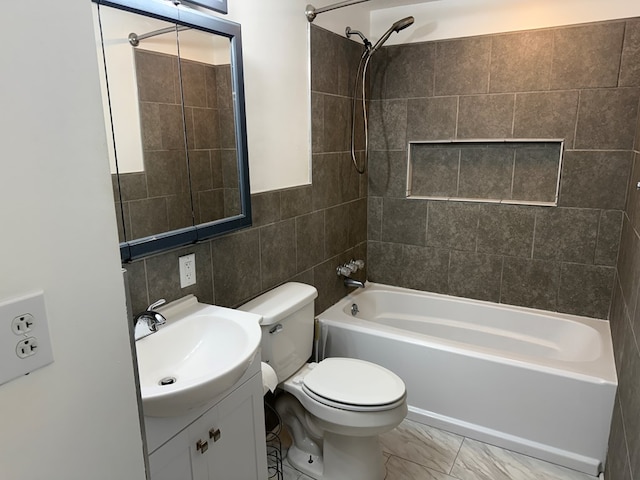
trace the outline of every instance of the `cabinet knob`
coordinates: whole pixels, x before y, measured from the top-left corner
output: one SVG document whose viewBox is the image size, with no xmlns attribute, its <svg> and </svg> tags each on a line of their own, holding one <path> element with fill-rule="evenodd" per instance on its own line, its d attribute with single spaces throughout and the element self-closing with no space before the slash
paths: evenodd
<svg viewBox="0 0 640 480">
<path fill-rule="evenodd" d="M 204 454 L 208 449 L 208 442 L 206 441 L 198 440 L 197 444 L 196 445 L 196 450 L 200 451 L 201 454 Z"/>
<path fill-rule="evenodd" d="M 213 428 L 209 430 L 209 438 L 216 442 L 220 439 L 221 435 L 221 433 L 219 429 L 215 429 Z"/>
</svg>

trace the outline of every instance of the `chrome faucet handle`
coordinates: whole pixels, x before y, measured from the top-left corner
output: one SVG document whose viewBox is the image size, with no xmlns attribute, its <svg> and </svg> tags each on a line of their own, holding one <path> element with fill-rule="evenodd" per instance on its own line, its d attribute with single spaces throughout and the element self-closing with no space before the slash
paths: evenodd
<svg viewBox="0 0 640 480">
<path fill-rule="evenodd" d="M 357 260 L 351 261 L 358 267 L 356 268 L 360 269 L 364 268 L 365 264 L 364 260 L 359 259 Z"/>
<path fill-rule="evenodd" d="M 160 299 L 148 306 L 147 311 L 152 311 L 156 308 L 166 303 L 166 301 L 163 297 L 162 299 Z"/>
<path fill-rule="evenodd" d="M 350 277 L 349 276 L 355 271 L 346 264 L 345 265 L 339 266 L 337 267 L 336 271 L 338 276 Z"/>
</svg>

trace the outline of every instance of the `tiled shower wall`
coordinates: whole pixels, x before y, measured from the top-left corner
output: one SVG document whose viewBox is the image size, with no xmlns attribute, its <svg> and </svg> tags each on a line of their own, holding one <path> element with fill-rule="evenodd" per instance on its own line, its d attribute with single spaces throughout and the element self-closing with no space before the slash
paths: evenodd
<svg viewBox="0 0 640 480">
<path fill-rule="evenodd" d="M 607 318 L 611 302 L 623 216 L 632 161 L 640 94 L 639 20 L 621 21 L 386 47 L 372 60 L 371 143 L 368 207 L 369 280 L 453 295 L 603 318 Z M 462 139 L 501 139 L 505 138 L 565 139 L 565 150 L 558 207 L 549 207 L 405 199 L 408 141 Z M 474 178 L 478 185 L 489 184 L 493 179 L 481 170 Z"/>
<path fill-rule="evenodd" d="M 348 291 L 336 275 L 336 266 L 353 258 L 366 258 L 366 176 L 359 176 L 351 165 L 348 126 L 352 81 L 362 49 L 356 43 L 312 26 L 312 108 L 313 128 L 312 185 L 274 191 L 252 195 L 253 227 L 238 232 L 127 264 L 134 312 L 140 312 L 159 297 L 170 301 L 188 294 L 195 294 L 201 301 L 226 306 L 236 306 L 286 281 L 299 281 L 315 285 L 320 294 L 316 302 L 316 312 L 320 312 L 344 296 Z M 197 284 L 182 290 L 179 284 L 178 257 L 189 253 L 196 253 Z M 355 277 L 364 280 L 366 273 L 362 271 Z"/>
<path fill-rule="evenodd" d="M 640 120 L 639 118 L 635 139 L 634 158 L 628 197 L 623 217 L 623 227 L 612 306 L 610 317 L 619 386 L 610 439 L 606 478 L 616 480 L 632 480 L 640 478 L 640 301 L 640 192 L 637 188 L 640 177 Z M 634 29 L 628 30 L 630 49 L 638 60 L 634 67 L 633 75 L 640 84 L 640 21 L 636 21 Z"/>
</svg>

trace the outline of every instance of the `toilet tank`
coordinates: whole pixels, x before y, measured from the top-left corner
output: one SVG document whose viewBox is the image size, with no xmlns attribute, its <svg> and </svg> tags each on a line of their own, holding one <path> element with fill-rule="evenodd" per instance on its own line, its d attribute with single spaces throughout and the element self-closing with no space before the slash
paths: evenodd
<svg viewBox="0 0 640 480">
<path fill-rule="evenodd" d="M 262 361 L 268 363 L 276 372 L 279 383 L 285 380 L 306 363 L 312 354 L 314 330 L 314 300 L 317 296 L 317 291 L 313 286 L 295 282 L 289 282 L 265 293 L 237 308 L 241 310 L 258 314 L 263 317 L 261 322 L 262 334 L 261 345 Z"/>
</svg>

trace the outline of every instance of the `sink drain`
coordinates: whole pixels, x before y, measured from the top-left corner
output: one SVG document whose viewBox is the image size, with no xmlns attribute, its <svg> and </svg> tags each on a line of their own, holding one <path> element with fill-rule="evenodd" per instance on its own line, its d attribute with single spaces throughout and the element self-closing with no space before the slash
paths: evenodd
<svg viewBox="0 0 640 480">
<path fill-rule="evenodd" d="M 159 385 L 163 386 L 170 385 L 176 383 L 177 379 L 174 377 L 165 377 L 158 382 Z"/>
</svg>

